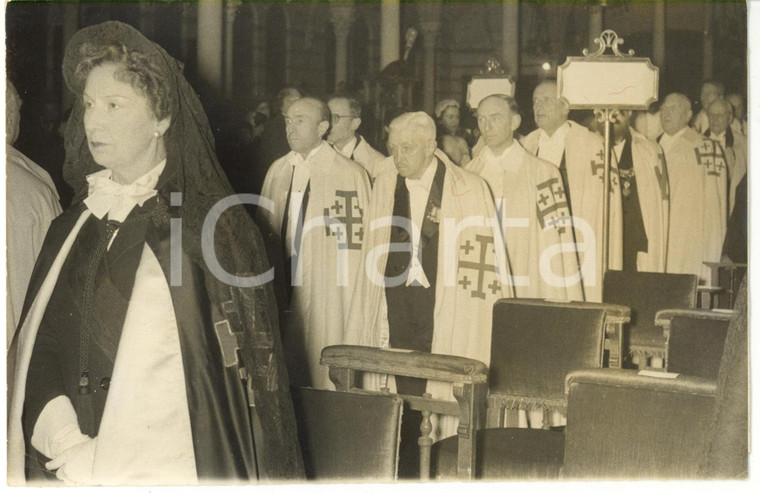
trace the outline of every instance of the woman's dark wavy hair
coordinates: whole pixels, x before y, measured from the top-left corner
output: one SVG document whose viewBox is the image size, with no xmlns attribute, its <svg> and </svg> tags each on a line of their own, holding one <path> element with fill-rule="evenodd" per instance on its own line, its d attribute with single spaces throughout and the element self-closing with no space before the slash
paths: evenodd
<svg viewBox="0 0 760 493">
<path fill-rule="evenodd" d="M 104 45 L 84 43 L 79 50 L 83 58 L 77 66 L 74 75 L 79 85 L 83 88 L 92 69 L 110 62 L 124 67 L 114 73 L 116 80 L 129 84 L 146 98 L 155 117 L 159 120 L 173 116 L 172 111 L 176 106 L 174 100 L 175 96 L 170 83 L 160 68 L 165 62 L 158 60 L 156 55 L 146 54 L 129 49 L 123 44 L 119 42 L 114 42 Z"/>
</svg>

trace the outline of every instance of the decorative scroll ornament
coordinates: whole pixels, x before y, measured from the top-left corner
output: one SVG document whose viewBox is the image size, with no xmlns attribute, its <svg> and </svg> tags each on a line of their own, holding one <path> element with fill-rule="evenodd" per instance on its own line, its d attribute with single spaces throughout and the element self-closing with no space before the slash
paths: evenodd
<svg viewBox="0 0 760 493">
<path fill-rule="evenodd" d="M 607 49 L 611 49 L 614 56 L 622 57 L 631 56 L 635 54 L 634 50 L 629 50 L 627 54 L 619 51 L 618 46 L 624 43 L 624 39 L 619 37 L 613 30 L 604 30 L 599 37 L 593 40 L 600 46 L 595 53 L 589 54 L 588 49 L 584 48 L 583 51 L 583 55 L 588 58 L 592 58 L 602 56 Z"/>
<path fill-rule="evenodd" d="M 491 55 L 485 63 L 484 69 L 482 67 L 479 74 L 484 75 L 500 76 L 505 74 L 505 72 L 497 58 Z"/>
</svg>

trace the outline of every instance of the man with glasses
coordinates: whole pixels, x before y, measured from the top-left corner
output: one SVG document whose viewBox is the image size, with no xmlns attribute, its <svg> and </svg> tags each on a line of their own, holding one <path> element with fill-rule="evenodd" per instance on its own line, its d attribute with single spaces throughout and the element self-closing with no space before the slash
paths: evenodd
<svg viewBox="0 0 760 493">
<path fill-rule="evenodd" d="M 357 100 L 351 97 L 336 96 L 330 99 L 327 104 L 330 110 L 332 124 L 326 139 L 339 153 L 361 165 L 368 173 L 372 182 L 383 167 L 379 164 L 387 157 L 370 146 L 367 142 L 358 132 L 361 122 L 361 105 Z"/>
<path fill-rule="evenodd" d="M 324 102 L 311 98 L 302 98 L 292 104 L 285 116 L 287 138 L 291 152 L 274 162 L 268 171 L 262 192 L 263 197 L 272 201 L 270 210 L 262 203 L 259 220 L 268 243 L 270 258 L 276 267 L 280 254 L 284 260 L 284 271 L 274 273 L 286 285 L 289 296 L 288 308 L 281 323 L 283 330 L 283 342 L 291 383 L 325 389 L 332 388 L 326 367 L 318 363 L 323 346 L 343 343 L 345 310 L 360 270 L 360 256 L 363 239 L 363 212 L 368 201 L 369 185 L 367 174 L 359 165 L 344 157 L 322 139 L 330 126 L 330 111 Z"/>
</svg>

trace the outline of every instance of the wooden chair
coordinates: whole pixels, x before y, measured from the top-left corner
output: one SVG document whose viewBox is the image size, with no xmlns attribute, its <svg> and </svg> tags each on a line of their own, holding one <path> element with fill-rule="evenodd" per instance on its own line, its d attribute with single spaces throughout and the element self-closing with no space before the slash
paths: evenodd
<svg viewBox="0 0 760 493">
<path fill-rule="evenodd" d="M 714 478 L 735 479 L 746 478 L 748 473 L 748 407 L 747 294 L 746 279 L 737 292 L 737 299 L 724 337 L 718 369 L 708 378 L 682 374 L 645 372 L 606 369 L 574 371 L 566 379 L 568 407 L 563 476 L 575 479 L 639 479 Z M 694 323 L 684 314 L 697 315 L 685 311 L 669 311 L 658 314 L 658 320 L 670 322 L 671 352 L 681 343 L 672 337 L 681 332 L 679 320 Z M 725 315 L 701 312 L 698 316 L 708 324 L 702 328 L 710 338 L 722 330 L 712 326 L 713 322 L 724 324 Z M 701 338 L 692 331 L 686 336 Z M 683 366 L 678 371 L 693 369 Z"/>
<path fill-rule="evenodd" d="M 717 378 L 718 371 L 730 320 L 732 316 L 733 311 L 681 310 L 664 310 L 656 313 L 655 324 L 662 329 L 666 342 L 666 353 L 665 368 L 667 372 L 677 373 L 706 378 Z"/>
<path fill-rule="evenodd" d="M 605 274 L 603 290 L 603 302 L 629 306 L 631 310 L 631 319 L 626 331 L 623 344 L 626 355 L 626 366 L 631 366 L 631 360 L 637 360 L 639 368 L 649 368 L 651 358 L 665 358 L 666 354 L 665 346 L 666 342 L 661 329 L 655 326 L 655 315 L 659 310 L 680 308 L 691 309 L 696 308 L 698 277 L 690 274 L 673 274 L 638 272 L 610 271 Z"/>
<path fill-rule="evenodd" d="M 483 426 L 488 369 L 483 362 L 463 357 L 408 351 L 391 350 L 360 346 L 338 345 L 325 347 L 322 351 L 320 362 L 329 366 L 330 378 L 339 391 L 356 392 L 359 387 L 358 378 L 362 372 L 414 377 L 452 383 L 455 402 L 434 399 L 428 394 L 417 396 L 397 394 L 408 403 L 410 409 L 422 412 L 421 436 L 418 441 L 420 445 L 420 479 L 430 479 L 430 457 L 433 440 L 430 435 L 432 430 L 431 414 L 457 416 L 459 420 L 457 435 L 453 438 L 459 446 L 459 453 L 454 462 L 455 476 L 460 479 L 472 479 L 474 475 L 475 454 L 477 438 L 476 431 Z"/>
<path fill-rule="evenodd" d="M 564 434 L 560 431 L 548 429 L 548 419 L 544 419 L 544 429 L 503 428 L 505 410 L 510 409 L 543 409 L 546 416 L 551 410 L 565 411 L 564 381 L 568 371 L 580 368 L 597 368 L 602 367 L 606 313 L 602 304 L 588 303 L 570 303 L 535 300 L 511 300 L 499 300 L 494 307 L 489 386 L 487 428 L 477 433 L 476 477 L 486 479 L 538 479 L 557 478 L 561 467 L 564 447 Z M 436 477 L 445 479 L 452 478 L 453 459 L 459 451 L 455 440 L 445 439 L 433 446 Z M 624 307 L 618 307 L 616 313 L 625 312 Z"/>
<path fill-rule="evenodd" d="M 575 371 L 567 376 L 567 424 L 565 434 L 563 477 L 577 479 L 659 479 L 696 478 L 707 442 L 715 402 L 716 380 L 682 375 L 672 378 L 659 378 L 641 375 L 635 370 L 602 369 Z M 660 372 L 661 377 L 671 377 L 668 373 Z"/>
<path fill-rule="evenodd" d="M 399 437 L 403 400 L 395 395 L 384 395 L 341 392 L 303 388 L 293 390 L 293 400 L 298 429 L 298 433 L 307 479 L 315 479 L 323 481 L 354 481 L 359 480 L 392 481 L 397 478 L 398 465 Z"/>
<path fill-rule="evenodd" d="M 704 264 L 710 268 L 710 278 L 706 281 L 707 287 L 703 289 L 702 285 L 698 288 L 700 292 L 700 307 L 706 309 L 720 308 L 725 309 L 730 309 L 734 305 L 740 285 L 747 272 L 747 263 L 719 262 L 704 262 Z"/>
</svg>

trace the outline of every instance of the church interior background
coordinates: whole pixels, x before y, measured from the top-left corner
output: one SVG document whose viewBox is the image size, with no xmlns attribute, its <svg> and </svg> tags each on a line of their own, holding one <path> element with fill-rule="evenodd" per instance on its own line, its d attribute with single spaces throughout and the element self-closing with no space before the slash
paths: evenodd
<svg viewBox="0 0 760 493">
<path fill-rule="evenodd" d="M 683 92 L 698 104 L 701 81 L 715 77 L 726 83 L 728 91 L 746 95 L 747 67 L 746 5 L 743 1 L 583 0 L 547 3 L 531 0 L 433 2 L 409 0 L 308 0 L 258 1 L 222 0 L 205 2 L 168 0 L 164 1 L 76 2 L 14 0 L 6 4 L 7 72 L 23 97 L 21 137 L 16 146 L 49 171 L 59 186 L 65 188 L 61 178 L 62 140 L 56 132 L 73 101 L 62 80 L 61 63 L 67 41 L 79 28 L 112 19 L 135 26 L 185 64 L 185 73 L 201 97 L 220 144 L 259 101 L 272 101 L 280 89 L 289 85 L 320 98 L 342 90 L 358 95 L 365 107 L 361 129 L 370 142 L 377 141 L 382 129 L 378 118 L 381 69 L 407 55 L 411 99 L 407 109 L 432 112 L 436 102 L 448 97 L 464 102 L 468 80 L 480 73 L 488 59 L 493 56 L 516 82 L 516 97 L 523 113 L 522 135 L 535 128 L 531 111 L 531 91 L 540 80 L 554 75 L 567 56 L 580 56 L 584 47 L 595 48 L 593 40 L 603 29 L 613 29 L 626 41 L 622 48 L 635 50 L 637 56 L 649 57 L 660 70 L 660 96 L 675 91 Z M 410 50 L 406 50 L 405 35 L 412 26 L 420 34 Z M 67 191 L 61 193 L 65 205 Z"/>
</svg>

